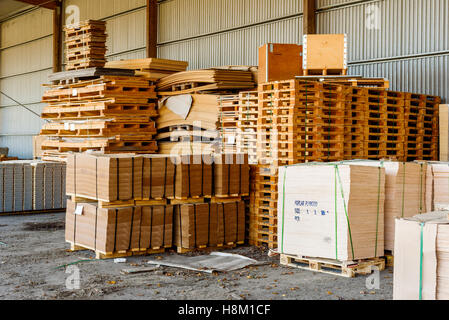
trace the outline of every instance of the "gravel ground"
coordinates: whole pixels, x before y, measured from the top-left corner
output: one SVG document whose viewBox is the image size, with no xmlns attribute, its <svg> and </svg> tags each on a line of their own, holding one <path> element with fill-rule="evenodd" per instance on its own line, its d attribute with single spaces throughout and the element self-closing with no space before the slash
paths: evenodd
<svg viewBox="0 0 449 320">
<path fill-rule="evenodd" d="M 116 264 L 111 260 L 98 261 L 93 259 L 93 252 L 86 251 L 73 253 L 66 251 L 69 247 L 64 240 L 64 213 L 23 216 L 12 216 L 0 217 L 0 300 L 22 299 L 45 300 L 74 299 L 91 300 L 140 299 L 163 300 L 301 300 L 391 300 L 393 276 L 390 268 L 380 274 L 380 289 L 372 291 L 366 288 L 367 277 L 361 276 L 352 279 L 280 266 L 278 257 L 268 257 L 266 250 L 247 246 L 225 251 L 244 255 L 267 263 L 266 265 L 244 269 L 239 271 L 211 275 L 178 269 L 162 267 L 147 273 L 124 275 L 119 272 L 127 268 L 149 268 L 146 262 L 150 257 L 133 257 L 128 259 L 126 263 Z M 73 263 L 80 271 L 80 290 L 67 290 L 66 281 L 72 274 L 66 274 L 66 266 Z M 156 257 L 161 260 L 175 252 L 169 252 Z"/>
</svg>

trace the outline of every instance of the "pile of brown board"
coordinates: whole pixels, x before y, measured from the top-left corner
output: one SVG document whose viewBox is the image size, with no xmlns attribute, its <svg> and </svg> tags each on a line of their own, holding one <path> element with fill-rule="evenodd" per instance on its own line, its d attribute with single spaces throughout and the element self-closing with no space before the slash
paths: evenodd
<svg viewBox="0 0 449 320">
<path fill-rule="evenodd" d="M 449 210 L 449 162 L 424 162 L 423 164 L 426 168 L 426 197 L 425 201 L 426 205 L 426 212 L 430 212 L 442 210 Z"/>
<path fill-rule="evenodd" d="M 128 69 L 135 70 L 137 76 L 141 76 L 145 78 L 150 81 L 157 81 L 162 78 L 178 72 L 186 71 L 189 62 L 171 60 L 152 58 L 148 58 L 144 59 L 123 60 L 115 61 L 110 61 L 106 63 L 105 68 Z"/>
<path fill-rule="evenodd" d="M 396 220 L 395 257 L 394 275 L 393 296 L 394 300 L 449 300 L 449 294 L 449 211 L 435 212 L 417 216 L 413 218 L 401 219 Z"/>
<path fill-rule="evenodd" d="M 140 77 L 102 76 L 92 80 L 80 80 L 69 84 L 51 85 L 44 94 L 42 100 L 48 104 L 44 109 L 41 117 L 50 121 L 43 126 L 40 135 L 48 138 L 42 142 L 43 159 L 48 160 L 64 161 L 68 152 L 83 152 L 88 150 L 101 151 L 105 153 L 153 153 L 157 152 L 156 133 L 156 123 L 154 119 L 158 114 L 155 87 L 150 85 L 149 81 Z"/>
<path fill-rule="evenodd" d="M 136 205 L 144 203 L 163 204 L 170 200 L 174 202 L 185 200 L 205 201 L 206 199 L 237 198 L 249 195 L 249 168 L 247 156 L 243 154 L 212 155 L 185 155 L 181 156 L 159 155 L 106 155 L 85 153 L 68 155 L 67 166 L 67 193 L 73 200 L 80 199 L 88 199 L 100 202 L 100 206 L 108 207 L 116 205 Z"/>
<path fill-rule="evenodd" d="M 214 69 L 207 69 L 203 70 L 198 70 L 181 72 L 162 78 L 157 84 L 157 90 L 159 95 L 164 96 L 203 92 L 213 92 L 231 90 L 236 90 L 251 89 L 255 87 L 255 84 L 252 73 L 249 71 Z"/>
<path fill-rule="evenodd" d="M 106 22 L 102 21 L 88 20 L 78 24 L 66 26 L 64 29 L 65 33 L 66 55 L 66 70 L 72 70 L 83 69 L 93 67 L 103 67 L 106 62 L 105 55 L 107 50 L 106 45 L 107 34 L 106 33 Z"/>
<path fill-rule="evenodd" d="M 217 238 L 219 242 L 199 242 L 186 246 L 187 242 L 179 245 L 180 252 L 190 249 L 204 249 L 203 245 L 214 246 L 234 246 L 244 241 L 245 223 L 245 207 L 241 197 L 249 195 L 249 168 L 247 156 L 234 154 L 224 155 L 186 155 L 180 156 L 158 155 L 106 155 L 97 153 L 69 154 L 67 164 L 67 195 L 71 197 L 68 210 L 66 239 L 71 245 L 73 250 L 94 250 L 99 258 L 103 258 L 162 252 L 172 244 L 171 239 L 161 228 L 172 230 L 171 224 L 173 220 L 173 206 L 203 205 L 222 209 L 216 226 L 227 230 L 221 232 L 225 239 Z M 150 242 L 144 241 L 144 246 L 136 244 L 132 238 L 147 237 L 151 229 L 147 224 L 148 218 L 143 219 L 143 214 L 155 214 L 156 211 L 165 213 L 158 221 L 166 221 L 156 225 L 161 234 L 165 234 L 166 238 L 156 246 Z M 201 234 L 212 234 L 208 225 L 195 226 L 199 239 Z M 191 228 L 192 219 L 177 225 L 181 228 Z M 139 221 L 145 221 L 145 234 Z M 95 221 L 102 221 L 96 227 Z M 156 221 L 154 216 L 150 221 Z"/>
<path fill-rule="evenodd" d="M 109 208 L 102 208 L 93 203 L 74 202 L 68 199 L 66 219 L 66 242 L 71 243 L 71 251 L 86 250 L 95 251 L 97 259 L 102 259 L 140 255 L 163 253 L 166 248 L 172 247 L 173 235 L 173 206 L 168 205 L 154 206 L 141 206 Z"/>
<path fill-rule="evenodd" d="M 245 240 L 245 204 L 242 200 L 237 202 L 219 203 L 192 204 L 178 205 L 175 209 L 174 227 L 175 225 L 174 243 L 179 253 L 181 253 L 200 248 L 216 248 L 234 246 L 237 244 L 243 244 Z"/>
</svg>

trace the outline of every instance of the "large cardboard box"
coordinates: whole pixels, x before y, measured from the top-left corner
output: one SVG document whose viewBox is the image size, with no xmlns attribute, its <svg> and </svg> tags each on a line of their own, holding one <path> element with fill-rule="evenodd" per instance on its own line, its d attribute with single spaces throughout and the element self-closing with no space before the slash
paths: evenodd
<svg viewBox="0 0 449 320">
<path fill-rule="evenodd" d="M 268 43 L 259 48 L 259 59 L 258 82 L 259 84 L 268 82 L 286 80 L 294 79 L 296 75 L 300 77 L 303 73 L 302 66 L 303 61 L 302 58 L 302 46 L 295 44 L 280 44 Z"/>
<path fill-rule="evenodd" d="M 402 219 L 396 219 L 395 254 L 394 283 L 393 294 L 394 300 L 449 300 L 449 225 L 448 212 L 437 212 L 433 213 L 421 215 L 412 218 Z"/>
<path fill-rule="evenodd" d="M 379 257 L 384 255 L 384 212 L 385 190 L 385 168 L 380 168 L 346 164 L 315 164 L 284 167 L 279 168 L 278 229 L 279 249 L 281 253 L 307 257 L 332 259 L 340 261 L 348 261 Z"/>
</svg>

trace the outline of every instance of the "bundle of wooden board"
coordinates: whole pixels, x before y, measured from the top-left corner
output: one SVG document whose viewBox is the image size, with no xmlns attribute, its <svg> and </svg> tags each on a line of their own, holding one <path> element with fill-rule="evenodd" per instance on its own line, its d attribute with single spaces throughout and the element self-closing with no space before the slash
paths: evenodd
<svg viewBox="0 0 449 320">
<path fill-rule="evenodd" d="M 396 221 L 395 256 L 393 298 L 397 300 L 449 300 L 449 280 L 448 276 L 449 268 L 449 226 L 448 211 L 444 212 L 435 212 L 406 219 L 399 219 Z"/>
<path fill-rule="evenodd" d="M 279 193 L 278 214 L 279 226 L 278 230 L 279 248 L 281 254 L 300 259 L 317 258 L 329 259 L 334 261 L 357 264 L 360 260 L 382 257 L 384 253 L 384 212 L 385 190 L 385 169 L 380 167 L 373 167 L 348 164 L 333 164 L 314 163 L 301 165 L 281 167 L 279 171 Z"/>
<path fill-rule="evenodd" d="M 247 156 L 242 154 L 215 155 L 185 155 L 181 156 L 161 155 L 112 155 L 86 154 L 72 154 L 68 156 L 67 167 L 67 193 L 74 200 L 86 201 L 91 200 L 99 202 L 100 207 L 109 207 L 121 205 L 164 204 L 169 200 L 172 204 L 187 200 L 204 201 L 210 199 L 240 198 L 249 195 L 249 168 Z"/>
<path fill-rule="evenodd" d="M 449 163 L 445 162 L 426 162 L 422 164 L 426 167 L 426 198 L 425 202 L 426 206 L 426 212 L 429 212 L 441 210 L 449 210 Z"/>
<path fill-rule="evenodd" d="M 156 134 L 156 122 L 152 119 L 158 115 L 155 88 L 145 78 L 135 77 L 102 76 L 98 78 L 62 85 L 52 85 L 43 95 L 43 102 L 47 102 L 48 106 L 44 108 L 41 118 L 51 120 L 43 126 L 40 135 L 48 138 L 41 143 L 41 148 L 44 153 L 43 159 L 64 161 L 68 152 L 81 152 L 89 150 L 95 150 L 107 153 L 155 153 L 157 149 L 157 144 L 154 138 Z"/>
<path fill-rule="evenodd" d="M 406 218 L 427 212 L 425 200 L 426 190 L 426 177 L 427 165 L 424 163 L 410 162 L 406 163 L 393 161 L 351 161 L 349 162 L 342 162 L 356 165 L 380 167 L 385 168 L 385 204 L 384 208 L 385 224 L 385 250 L 392 254 L 394 250 L 395 224 L 395 218 Z"/>
<path fill-rule="evenodd" d="M 243 244 L 245 240 L 245 204 L 242 200 L 235 202 L 221 203 L 191 204 L 180 205 L 175 208 L 174 228 L 175 232 L 174 237 L 174 244 L 177 248 L 178 253 L 185 253 L 196 249 L 209 248 L 225 248 L 233 247 L 239 244 Z"/>
<path fill-rule="evenodd" d="M 172 247 L 173 237 L 173 206 L 168 205 L 154 206 L 135 206 L 112 208 L 102 208 L 93 203 L 74 202 L 69 200 L 67 206 L 65 240 L 70 243 L 72 251 L 85 250 L 95 251 L 97 259 L 113 258 L 148 254 L 163 253 L 166 248 Z"/>
<path fill-rule="evenodd" d="M 88 20 L 75 25 L 69 25 L 64 28 L 65 33 L 66 55 L 66 70 L 72 70 L 83 69 L 93 67 L 103 67 L 106 62 L 105 55 L 107 50 L 106 45 L 107 34 L 106 33 L 106 22 L 102 21 Z"/>
<path fill-rule="evenodd" d="M 258 91 L 251 91 L 249 92 L 240 92 L 239 97 L 238 123 L 237 126 L 238 130 L 237 141 L 237 152 L 242 153 L 247 153 L 249 158 L 249 163 L 255 165 L 258 163 L 257 158 L 257 135 L 258 129 L 257 125 L 258 113 Z"/>
<path fill-rule="evenodd" d="M 190 93 L 209 92 L 216 92 L 232 90 L 253 89 L 255 85 L 251 71 L 230 70 L 220 69 L 206 69 L 204 70 L 198 70 L 181 72 L 162 78 L 157 84 L 157 90 L 161 96 L 166 96 Z"/>
<path fill-rule="evenodd" d="M 64 164 L 38 161 L 27 161 L 8 161 L 0 163 L 0 213 L 20 213 L 41 212 L 50 210 L 63 209 L 66 207 L 65 187 L 65 179 L 66 167 Z"/>
<path fill-rule="evenodd" d="M 166 76 L 179 72 L 186 71 L 189 62 L 171 60 L 152 58 L 148 58 L 144 59 L 123 60 L 115 61 L 110 61 L 105 64 L 105 68 L 126 69 L 136 70 L 136 75 L 144 77 L 150 81 L 157 81 Z"/>
</svg>

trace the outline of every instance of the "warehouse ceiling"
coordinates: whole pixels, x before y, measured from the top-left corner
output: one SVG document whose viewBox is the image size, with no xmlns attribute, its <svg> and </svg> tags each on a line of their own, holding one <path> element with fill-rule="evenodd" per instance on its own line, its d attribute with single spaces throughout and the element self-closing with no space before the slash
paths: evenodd
<svg viewBox="0 0 449 320">
<path fill-rule="evenodd" d="M 16 12 L 24 9 L 30 6 L 31 5 L 22 2 L 11 0 L 0 0 L 0 20 L 1 20 Z"/>
</svg>

